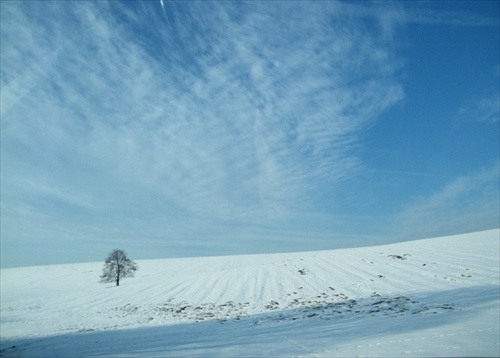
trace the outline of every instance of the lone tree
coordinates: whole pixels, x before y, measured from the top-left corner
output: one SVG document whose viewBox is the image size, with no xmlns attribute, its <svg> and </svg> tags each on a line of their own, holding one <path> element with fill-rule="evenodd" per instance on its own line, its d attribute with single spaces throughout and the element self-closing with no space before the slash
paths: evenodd
<svg viewBox="0 0 500 358">
<path fill-rule="evenodd" d="M 120 279 L 127 277 L 133 277 L 138 267 L 136 263 L 128 258 L 126 253 L 124 250 L 114 249 L 108 256 L 105 261 L 103 272 L 101 276 L 101 282 L 116 282 L 116 286 L 119 286 Z"/>
</svg>

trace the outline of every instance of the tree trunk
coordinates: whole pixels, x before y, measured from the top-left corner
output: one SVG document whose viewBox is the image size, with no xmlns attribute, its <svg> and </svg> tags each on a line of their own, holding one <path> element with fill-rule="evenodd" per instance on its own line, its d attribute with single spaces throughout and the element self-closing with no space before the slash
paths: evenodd
<svg viewBox="0 0 500 358">
<path fill-rule="evenodd" d="M 120 269 L 121 269 L 119 261 L 117 259 L 116 265 L 117 265 L 116 282 L 116 286 L 119 286 L 120 274 L 121 274 Z"/>
</svg>

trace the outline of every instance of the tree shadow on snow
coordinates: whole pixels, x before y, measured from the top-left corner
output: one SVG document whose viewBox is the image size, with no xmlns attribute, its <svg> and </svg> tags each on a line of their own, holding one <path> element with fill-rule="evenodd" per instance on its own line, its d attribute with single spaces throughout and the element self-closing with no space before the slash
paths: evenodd
<svg viewBox="0 0 500 358">
<path fill-rule="evenodd" d="M 499 300 L 499 291 L 495 284 L 435 292 L 424 292 L 408 295 L 382 296 L 378 295 L 354 300 L 323 301 L 319 300 L 299 301 L 295 307 L 280 309 L 278 301 L 271 301 L 266 312 L 254 315 L 235 317 L 224 320 L 219 319 L 128 329 L 92 331 L 43 337 L 1 340 L 0 357 L 135 357 L 180 357 L 184 356 L 219 357 L 293 356 L 314 353 L 309 347 L 327 348 L 353 340 L 388 336 L 396 334 L 416 332 L 422 329 L 436 327 L 463 320 L 475 314 L 475 308 L 490 301 Z"/>
</svg>

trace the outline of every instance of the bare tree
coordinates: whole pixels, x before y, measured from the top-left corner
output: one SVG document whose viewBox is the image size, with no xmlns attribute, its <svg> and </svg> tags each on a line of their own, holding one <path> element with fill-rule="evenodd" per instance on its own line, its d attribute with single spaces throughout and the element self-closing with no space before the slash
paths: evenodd
<svg viewBox="0 0 500 358">
<path fill-rule="evenodd" d="M 116 286 L 119 286 L 120 279 L 127 277 L 133 277 L 138 267 L 136 263 L 128 258 L 126 253 L 124 250 L 114 249 L 108 256 L 105 261 L 103 272 L 101 276 L 101 282 L 116 282 Z"/>
</svg>

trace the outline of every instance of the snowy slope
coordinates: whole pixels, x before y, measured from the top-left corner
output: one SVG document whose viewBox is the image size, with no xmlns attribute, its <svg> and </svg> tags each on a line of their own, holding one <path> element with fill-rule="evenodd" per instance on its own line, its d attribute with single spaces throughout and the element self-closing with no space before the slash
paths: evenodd
<svg viewBox="0 0 500 358">
<path fill-rule="evenodd" d="M 125 357 L 182 356 L 311 356 L 316 357 L 351 356 L 499 356 L 499 303 L 499 239 L 500 231 L 496 229 L 477 233 L 364 248 L 299 253 L 137 261 L 139 268 L 136 277 L 123 280 L 120 287 L 98 282 L 103 262 L 93 263 L 1 269 L 1 357 L 18 357 L 121 356 Z"/>
</svg>

